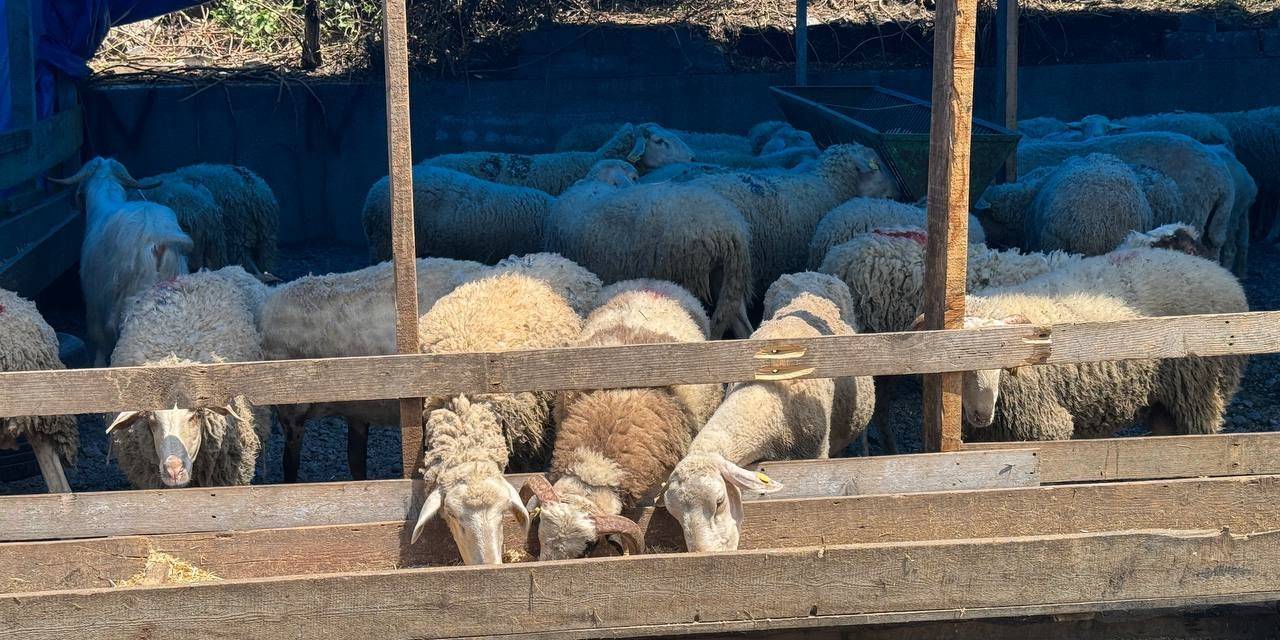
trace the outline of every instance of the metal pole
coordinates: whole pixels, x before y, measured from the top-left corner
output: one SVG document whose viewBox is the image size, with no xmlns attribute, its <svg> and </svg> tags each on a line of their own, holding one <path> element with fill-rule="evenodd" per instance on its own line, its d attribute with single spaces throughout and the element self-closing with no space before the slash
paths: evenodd
<svg viewBox="0 0 1280 640">
<path fill-rule="evenodd" d="M 1018 77 L 1018 32 L 1019 9 L 1018 0 L 998 0 L 996 18 L 996 90 L 995 94 L 998 119 L 1006 128 L 1013 130 L 1017 129 Z M 1008 182 L 1017 181 L 1016 153 L 1006 161 L 1004 178 Z"/>
<path fill-rule="evenodd" d="M 795 46 L 796 50 L 795 73 L 795 83 L 799 86 L 804 86 L 808 84 L 807 75 L 807 0 L 796 0 Z"/>
</svg>

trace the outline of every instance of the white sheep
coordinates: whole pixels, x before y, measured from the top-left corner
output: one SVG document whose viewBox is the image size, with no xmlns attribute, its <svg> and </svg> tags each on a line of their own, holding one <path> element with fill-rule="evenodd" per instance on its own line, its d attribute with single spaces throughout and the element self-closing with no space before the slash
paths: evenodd
<svg viewBox="0 0 1280 640">
<path fill-rule="evenodd" d="M 1179 134 L 1158 132 L 1099 137 L 1079 142 L 1044 142 L 1020 145 L 1017 158 L 1019 167 L 1026 170 L 1059 165 L 1068 158 L 1096 153 L 1110 154 L 1131 165 L 1148 167 L 1165 175 L 1177 185 L 1181 196 L 1180 217 L 1174 220 L 1157 221 L 1157 223 L 1181 221 L 1203 231 L 1204 242 L 1216 259 L 1230 234 L 1234 232 L 1232 210 L 1235 201 L 1234 184 L 1228 169 L 1215 152 L 1194 140 Z"/>
<path fill-rule="evenodd" d="M 1056 135 L 1069 135 L 1072 133 L 1065 122 L 1057 118 L 1043 116 L 1017 121 L 1017 133 L 1021 134 L 1028 139 L 1051 139 Z"/>
<path fill-rule="evenodd" d="M 675 466 L 662 497 L 668 511 L 681 524 L 689 551 L 736 550 L 743 519 L 741 491 L 773 492 L 783 487 L 763 474 L 743 468 L 760 460 L 823 458 L 842 449 L 865 429 L 874 409 L 874 392 L 870 377 L 851 379 L 807 379 L 749 382 L 732 385 L 723 403 L 690 445 L 688 454 Z M 848 313 L 825 295 L 844 287 L 836 279 L 811 272 L 784 276 L 765 293 L 767 319 L 751 338 L 779 340 L 855 333 L 842 319 Z"/>
<path fill-rule="evenodd" d="M 812 270 L 820 266 L 828 251 L 833 247 L 847 241 L 856 235 L 867 233 L 877 228 L 927 227 L 926 212 L 923 207 L 882 198 L 856 197 L 828 211 L 819 222 L 809 243 L 808 266 Z M 968 243 L 984 243 L 985 237 L 981 224 L 971 214 L 968 226 Z"/>
<path fill-rule="evenodd" d="M 112 159 L 98 157 L 88 162 L 74 176 L 54 182 L 78 186 L 78 199 L 86 214 L 86 228 L 80 255 L 80 276 L 86 311 L 86 331 L 94 352 L 95 366 L 105 366 L 117 340 L 121 311 L 127 299 L 158 282 L 188 272 L 186 254 L 193 249 L 193 241 L 179 226 L 174 212 L 167 207 L 151 202 L 128 202 L 124 188 L 146 188 L 156 183 L 141 184 L 130 175 L 123 165 Z"/>
<path fill-rule="evenodd" d="M 1099 255 L 1116 247 L 1131 230 L 1146 230 L 1154 227 L 1155 215 L 1138 176 L 1126 163 L 1111 155 L 1097 153 L 1065 159 L 1042 183 L 1025 216 L 1022 248 L 1034 251 L 1058 250 L 1089 255 Z"/>
<path fill-rule="evenodd" d="M 430 489 L 415 525 L 413 540 L 417 541 L 428 522 L 438 514 L 446 521 L 467 565 L 502 563 L 502 516 L 510 511 L 527 526 L 528 516 L 517 492 L 501 475 L 509 464 L 516 469 L 544 469 L 551 443 L 552 395 L 546 392 L 513 393 L 429 398 L 426 405 L 425 443 L 423 475 Z M 452 353 L 554 348 L 572 345 L 581 331 L 581 319 L 561 296 L 540 280 L 518 273 L 500 273 L 461 285 L 435 303 L 418 322 L 423 353 Z"/>
<path fill-rule="evenodd" d="M 1247 111 L 1211 114 L 1228 129 L 1232 139 L 1234 153 L 1256 182 L 1258 194 L 1250 215 L 1250 223 L 1254 237 L 1265 238 L 1267 242 L 1280 243 L 1280 169 L 1280 110 L 1277 106 Z"/>
<path fill-rule="evenodd" d="M 582 177 L 598 161 L 604 159 L 624 159 L 644 171 L 675 163 L 693 160 L 693 152 L 678 136 L 652 123 L 640 125 L 625 125 L 596 152 L 570 151 L 529 155 L 486 152 L 471 152 L 441 155 L 429 159 L 421 164 L 454 170 L 492 182 L 534 188 L 557 196 Z"/>
<path fill-rule="evenodd" d="M 527 253 L 538 250 L 542 245 L 546 219 L 554 199 L 542 190 L 487 181 L 463 173 L 433 166 L 415 166 L 412 171 L 415 245 L 417 255 L 473 260 L 490 263 L 504 256 Z M 392 257 L 390 190 L 389 178 L 383 177 L 369 189 L 362 211 L 362 221 L 372 263 L 388 260 Z"/>
<path fill-rule="evenodd" d="M 755 290 L 763 290 L 783 274 L 803 270 L 808 254 L 808 245 L 821 218 L 835 206 L 855 196 L 893 197 L 898 194 L 896 183 L 874 151 L 859 145 L 835 145 L 826 149 L 809 171 L 758 175 L 746 171 L 701 177 L 684 184 L 711 190 L 723 197 L 736 207 L 747 222 L 751 235 L 751 261 Z"/>
<path fill-rule="evenodd" d="M 220 208 L 209 190 L 203 186 L 178 179 L 165 179 L 161 175 L 150 180 L 161 180 L 156 187 L 145 189 L 131 189 L 128 193 L 130 200 L 152 202 L 169 208 L 175 212 L 179 226 L 192 238 L 193 248 L 188 256 L 188 266 L 193 271 L 204 269 L 217 269 L 229 265 L 226 232 Z"/>
<path fill-rule="evenodd" d="M 496 265 L 473 271 L 466 271 L 454 279 L 451 284 L 455 287 L 463 283 L 501 273 L 516 273 L 532 277 L 541 281 L 566 300 L 580 317 L 585 317 L 599 302 L 603 282 L 594 272 L 561 255 L 550 251 L 519 256 L 510 256 L 500 261 Z"/>
<path fill-rule="evenodd" d="M 1215 433 L 1220 427 L 1225 410 L 1240 381 L 1245 358 L 1239 356 L 1204 358 L 1196 357 L 1162 360 L 1135 360 L 1024 367 L 1006 372 L 998 369 L 964 373 L 962 394 L 965 420 L 974 439 L 1025 440 L 1055 440 L 1085 437 L 1105 437 L 1145 416 L 1156 435 Z M 1052 294 L 1029 293 L 1013 287 L 969 297 L 966 303 L 966 328 L 1022 323 L 1051 324 L 1131 320 L 1144 314 L 1117 296 L 1087 293 L 1095 283 L 1077 280 Z"/>
<path fill-rule="evenodd" d="M 1105 116 L 1095 114 L 1087 116 L 1076 122 L 1066 123 L 1066 129 L 1080 133 L 1080 139 L 1085 139 L 1108 135 L 1148 132 L 1164 132 L 1179 133 L 1207 145 L 1223 145 L 1229 148 L 1233 145 L 1230 132 L 1223 124 L 1207 114 L 1184 112 L 1169 112 L 1146 115 L 1131 116 L 1113 120 Z"/>
<path fill-rule="evenodd" d="M 34 303 L 8 290 L 0 289 L 0 372 L 48 370 L 64 369 L 64 365 L 59 358 L 59 347 L 56 334 L 43 318 Z M 25 438 L 35 451 L 43 473 L 52 490 L 67 490 L 68 485 L 59 461 L 68 464 L 75 464 L 79 439 L 79 433 L 74 415 L 28 416 L 0 418 L 0 449 L 17 449 L 19 438 Z"/>
<path fill-rule="evenodd" d="M 270 432 L 270 413 L 263 407 L 253 407 L 242 397 L 236 397 L 228 405 L 214 408 L 125 411 L 115 416 L 108 428 L 121 470 L 136 488 L 238 485 L 251 483 L 257 461 Z M 161 282 L 128 301 L 121 328 L 120 340 L 112 355 L 111 366 L 170 366 L 182 364 L 262 360 L 261 339 L 252 315 L 253 295 L 245 291 L 240 277 L 226 277 L 222 271 L 242 270 L 237 266 L 218 271 L 204 271 Z"/>
<path fill-rule="evenodd" d="M 751 233 L 741 214 L 731 203 L 710 190 L 685 184 L 660 184 L 620 187 L 610 178 L 622 172 L 619 161 L 601 161 L 586 177 L 558 199 L 549 218 L 545 247 L 580 262 L 609 282 L 641 277 L 669 280 L 686 287 L 711 310 L 712 336 L 718 338 L 731 328 L 739 338 L 751 333 L 745 310 L 751 297 Z"/>
<path fill-rule="evenodd" d="M 719 383 L 640 389 L 613 389 L 585 392 L 561 392 L 557 404 L 557 429 L 550 471 L 555 484 L 540 490 L 537 481 L 529 487 L 534 493 L 525 508 L 536 510 L 540 560 L 581 557 L 604 535 L 619 532 L 631 553 L 643 551 L 642 537 L 634 523 L 620 531 L 600 526 L 620 521 L 607 519 L 652 498 L 720 401 L 724 391 Z M 706 341 L 708 321 L 700 303 L 676 284 L 651 280 L 630 280 L 610 286 L 610 297 L 587 318 L 577 346 L 603 346 Z"/>
<path fill-rule="evenodd" d="M 385 262 L 352 272 L 305 276 L 275 288 L 267 299 L 261 313 L 262 348 L 265 359 L 278 360 L 387 355 L 396 353 L 393 262 Z M 352 477 L 357 480 L 366 478 L 367 433 L 370 425 L 398 425 L 398 402 L 372 401 L 278 405 L 276 411 L 285 435 L 284 460 L 284 478 L 286 482 L 296 482 L 307 421 L 333 415 L 343 416 L 347 425 L 348 463 Z M 486 268 L 478 263 L 439 258 L 423 258 L 416 261 L 419 311 L 423 314 L 440 298 L 452 290 L 456 281 Z"/>
<path fill-rule="evenodd" d="M 1234 184 L 1235 196 L 1232 212 L 1234 222 L 1230 225 L 1234 231 L 1228 237 L 1221 250 L 1220 260 L 1223 265 L 1229 268 L 1236 274 L 1243 277 L 1246 271 L 1249 245 L 1251 238 L 1251 212 L 1258 197 L 1259 191 L 1258 185 L 1245 166 L 1241 163 L 1233 152 L 1223 145 L 1215 145 L 1208 148 L 1218 155 L 1228 169 Z"/>
</svg>

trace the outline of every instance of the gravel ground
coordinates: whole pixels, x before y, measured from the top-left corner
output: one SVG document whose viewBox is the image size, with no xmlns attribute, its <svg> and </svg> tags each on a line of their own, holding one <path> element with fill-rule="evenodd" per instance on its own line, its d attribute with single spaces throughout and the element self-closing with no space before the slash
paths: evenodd
<svg viewBox="0 0 1280 640">
<path fill-rule="evenodd" d="M 1224 432 L 1280 431 L 1280 354 L 1252 356 L 1241 388 L 1229 409 Z M 81 452 L 77 467 L 68 469 L 68 478 L 75 491 L 127 489 L 127 483 L 113 462 L 107 462 L 107 442 L 100 416 L 80 416 Z M 340 419 L 330 418 L 310 424 L 304 446 L 300 476 L 304 482 L 350 480 L 345 457 L 345 426 Z M 363 248 L 336 245 L 285 247 L 274 273 L 287 281 L 307 274 L 353 270 L 367 264 Z M 1280 310 L 1280 249 L 1257 246 L 1252 248 L 1245 286 L 1252 310 Z M 920 383 L 916 378 L 899 378 L 891 401 L 889 415 L 901 452 L 920 452 Z M 83 336 L 83 320 L 74 278 L 68 278 L 37 301 L 51 324 L 58 330 Z M 371 478 L 393 478 L 401 476 L 400 431 L 394 428 L 370 429 L 368 467 Z M 283 436 L 278 424 L 273 424 L 272 435 L 255 484 L 280 482 Z M 37 477 L 0 484 L 0 495 L 44 492 L 43 480 Z M 873 455 L 884 452 L 872 433 L 871 448 Z M 1127 431 L 1125 435 L 1142 435 L 1141 426 Z"/>
</svg>

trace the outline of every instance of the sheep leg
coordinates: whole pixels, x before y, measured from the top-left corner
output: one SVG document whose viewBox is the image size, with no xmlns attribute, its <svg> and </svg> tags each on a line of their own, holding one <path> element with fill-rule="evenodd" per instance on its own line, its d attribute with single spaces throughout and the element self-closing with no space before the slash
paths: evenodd
<svg viewBox="0 0 1280 640">
<path fill-rule="evenodd" d="M 875 386 L 876 398 L 876 404 L 872 419 L 882 446 L 888 454 L 893 455 L 899 453 L 894 432 L 888 416 L 890 404 L 890 387 L 896 386 L 896 382 L 889 376 L 878 380 Z"/>
<path fill-rule="evenodd" d="M 739 305 L 739 307 L 732 322 L 732 327 L 735 337 L 739 339 L 749 339 L 753 331 L 745 301 Z"/>
<path fill-rule="evenodd" d="M 1151 407 L 1148 417 L 1148 425 L 1153 436 L 1163 436 L 1176 435 L 1177 431 L 1175 419 L 1162 405 L 1156 405 Z"/>
<path fill-rule="evenodd" d="M 305 415 L 299 416 L 292 416 L 288 418 L 281 418 L 281 422 L 285 436 L 285 445 L 283 453 L 283 475 L 285 483 L 296 483 L 298 479 L 301 453 L 305 432 L 306 420 Z"/>
<path fill-rule="evenodd" d="M 349 470 L 354 480 L 367 480 L 367 453 L 369 424 L 364 421 L 347 418 L 347 453 Z"/>
<path fill-rule="evenodd" d="M 52 444 L 40 437 L 28 438 L 34 452 L 49 493 L 70 493 L 71 491 L 62 463 Z"/>
</svg>

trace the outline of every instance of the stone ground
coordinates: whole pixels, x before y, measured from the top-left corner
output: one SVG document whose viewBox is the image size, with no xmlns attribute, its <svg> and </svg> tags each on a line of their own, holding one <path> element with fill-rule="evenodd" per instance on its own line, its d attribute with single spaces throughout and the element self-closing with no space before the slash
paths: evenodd
<svg viewBox="0 0 1280 640">
<path fill-rule="evenodd" d="M 1280 354 L 1252 356 L 1241 388 L 1229 410 L 1224 432 L 1280 431 Z M 108 461 L 104 425 L 98 416 L 81 416 L 80 423 L 82 443 L 78 466 L 68 469 L 68 478 L 75 491 L 126 489 L 128 484 L 113 463 Z M 304 482 L 350 480 L 345 457 L 345 426 L 341 419 L 331 418 L 309 425 L 300 474 Z M 288 281 L 306 274 L 353 270 L 362 267 L 367 261 L 362 247 L 334 246 L 285 247 L 275 273 Z M 1280 310 L 1280 249 L 1258 245 L 1252 248 L 1245 286 L 1252 310 Z M 920 451 L 920 385 L 916 379 L 900 379 L 890 404 L 890 420 L 903 453 Z M 371 478 L 395 478 L 401 475 L 399 430 L 392 428 L 370 429 L 368 470 Z M 283 434 L 276 423 L 261 469 L 255 483 L 280 483 Z M 83 335 L 82 321 L 76 306 L 43 308 L 47 318 L 58 330 Z M 38 476 L 19 481 L 0 484 L 0 495 L 44 492 L 43 482 Z M 871 446 L 873 454 L 883 452 L 873 436 Z M 1143 431 L 1138 426 L 1124 435 L 1140 435 Z"/>
</svg>

